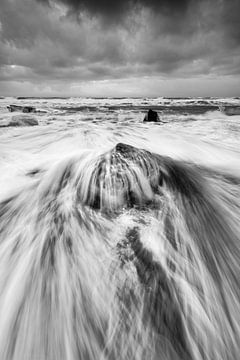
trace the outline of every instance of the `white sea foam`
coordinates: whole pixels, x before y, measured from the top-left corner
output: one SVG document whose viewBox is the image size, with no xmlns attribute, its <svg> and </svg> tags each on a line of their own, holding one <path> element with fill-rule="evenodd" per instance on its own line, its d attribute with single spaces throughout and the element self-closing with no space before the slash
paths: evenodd
<svg viewBox="0 0 240 360">
<path fill-rule="evenodd" d="M 217 110 L 198 114 L 190 114 L 161 112 L 162 124 L 142 124 L 144 102 L 153 107 L 165 103 L 185 106 L 189 102 L 197 103 L 207 99 L 54 99 L 13 100 L 7 98 L 0 101 L 0 118 L 13 116 L 5 108 L 11 103 L 29 104 L 48 112 L 35 114 L 41 125 L 34 127 L 0 128 L 0 359 L 79 360 L 129 360 L 155 359 L 173 360 L 236 360 L 240 350 L 240 265 L 239 223 L 240 211 L 240 124 L 238 116 L 228 117 Z M 240 104 L 238 99 L 208 99 L 212 103 Z M 97 108 L 71 112 L 61 109 L 87 105 Z M 122 106 L 114 111 L 106 110 L 105 106 Z M 140 108 L 129 109 L 129 103 Z"/>
</svg>

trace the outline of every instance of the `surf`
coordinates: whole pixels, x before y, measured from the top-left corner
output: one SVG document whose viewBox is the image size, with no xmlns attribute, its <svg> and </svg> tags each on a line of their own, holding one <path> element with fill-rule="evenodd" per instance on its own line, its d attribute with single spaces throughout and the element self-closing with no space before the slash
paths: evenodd
<svg viewBox="0 0 240 360">
<path fill-rule="evenodd" d="M 236 359 L 239 353 L 240 321 L 240 277 L 239 260 L 240 256 L 239 235 L 240 202 L 239 198 L 240 178 L 185 161 L 178 160 L 123 143 L 118 143 L 108 151 L 89 150 L 69 156 L 47 169 L 35 168 L 25 174 L 30 180 L 19 190 L 0 202 L 0 359 L 58 359 L 67 360 L 163 359 L 170 360 Z"/>
</svg>

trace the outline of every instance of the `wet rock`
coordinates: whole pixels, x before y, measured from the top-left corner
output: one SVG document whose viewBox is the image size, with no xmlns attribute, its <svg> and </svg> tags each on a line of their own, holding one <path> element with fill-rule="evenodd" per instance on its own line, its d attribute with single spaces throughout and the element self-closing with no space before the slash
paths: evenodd
<svg viewBox="0 0 240 360">
<path fill-rule="evenodd" d="M 129 153 L 131 154 L 134 150 L 136 153 L 136 148 L 133 147 L 133 146 L 126 144 L 122 143 L 118 143 L 115 147 L 115 151 L 120 154 L 123 155 L 128 155 Z"/>
<path fill-rule="evenodd" d="M 38 125 L 38 121 L 34 116 L 24 115 L 14 115 L 16 116 L 12 116 L 12 118 L 8 120 L 1 123 L 0 122 L 0 127 L 5 127 L 20 126 L 18 127 L 25 126 L 34 126 Z"/>
<path fill-rule="evenodd" d="M 160 122 L 160 120 L 157 112 L 150 109 L 146 115 L 145 116 L 143 122 Z"/>
<path fill-rule="evenodd" d="M 7 106 L 7 107 L 10 112 L 21 111 L 24 113 L 36 112 L 36 111 L 35 107 L 29 106 L 14 105 L 11 105 Z"/>
</svg>

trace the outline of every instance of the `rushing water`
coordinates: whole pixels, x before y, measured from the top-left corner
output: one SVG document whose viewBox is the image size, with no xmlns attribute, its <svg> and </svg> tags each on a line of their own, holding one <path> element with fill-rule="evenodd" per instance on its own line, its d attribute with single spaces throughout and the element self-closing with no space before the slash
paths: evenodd
<svg viewBox="0 0 240 360">
<path fill-rule="evenodd" d="M 236 360 L 240 352 L 240 160 L 240 120 L 239 116 L 227 117 L 214 108 L 198 108 L 202 106 L 214 106 L 219 103 L 239 103 L 238 99 L 187 99 L 171 100 L 166 104 L 164 99 L 128 100 L 93 99 L 51 100 L 42 99 L 24 100 L 2 99 L 0 108 L 2 121 L 11 116 L 6 111 L 6 105 L 13 102 L 30 102 L 45 112 L 36 114 L 40 125 L 35 127 L 2 128 L 0 135 L 0 360 L 31 360 L 144 360 Z M 147 107 L 168 106 L 179 106 L 160 110 L 163 122 L 159 124 L 142 124 L 143 114 Z"/>
</svg>

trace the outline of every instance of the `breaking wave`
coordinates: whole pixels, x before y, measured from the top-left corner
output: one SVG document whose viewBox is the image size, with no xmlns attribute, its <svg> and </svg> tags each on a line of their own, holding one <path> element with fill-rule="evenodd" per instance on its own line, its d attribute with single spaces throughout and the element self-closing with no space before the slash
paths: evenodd
<svg viewBox="0 0 240 360">
<path fill-rule="evenodd" d="M 86 151 L 60 162 L 50 170 L 34 169 L 26 175 L 33 180 L 25 188 L 0 203 L 0 359 L 77 360 L 154 359 L 171 360 L 205 359 L 232 360 L 238 358 L 240 350 L 240 255 L 239 232 L 240 202 L 239 197 L 240 179 L 218 172 L 119 143 L 110 151 L 100 154 L 93 151 Z"/>
</svg>

